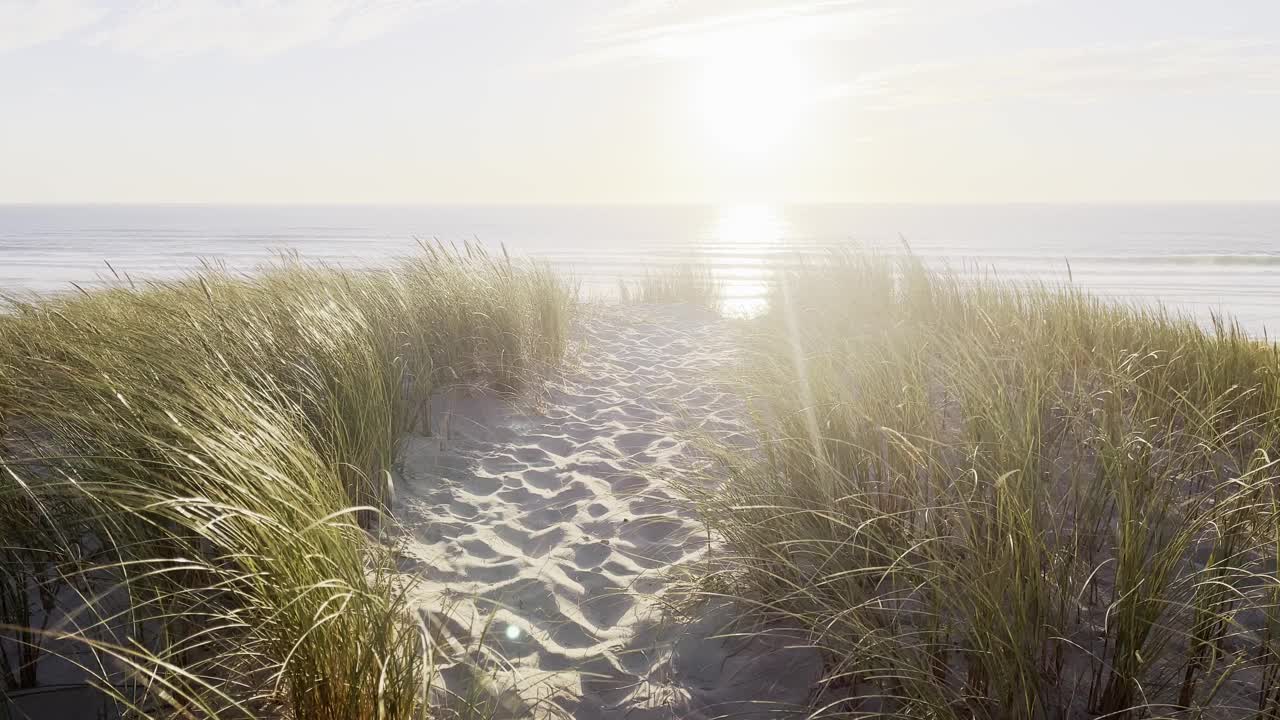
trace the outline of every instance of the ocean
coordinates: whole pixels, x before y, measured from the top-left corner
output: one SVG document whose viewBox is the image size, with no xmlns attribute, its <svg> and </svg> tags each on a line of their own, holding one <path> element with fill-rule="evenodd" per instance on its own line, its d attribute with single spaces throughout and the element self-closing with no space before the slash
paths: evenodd
<svg viewBox="0 0 1280 720">
<path fill-rule="evenodd" d="M 0 292 L 11 295 L 60 292 L 130 277 L 136 280 L 178 276 L 205 261 L 222 263 L 234 270 L 252 271 L 280 251 L 298 251 L 304 258 L 353 266 L 374 266 L 414 251 L 417 241 L 461 244 L 468 241 L 551 262 L 581 281 L 584 293 L 607 296 L 621 280 L 634 279 L 650 268 L 693 260 L 709 263 L 725 285 L 727 309 L 746 314 L 758 309 L 770 283 L 768 265 L 841 246 L 858 245 L 897 251 L 906 243 L 929 263 L 1016 280 L 1069 281 L 1121 302 L 1162 303 L 1206 322 L 1212 312 L 1226 312 L 1256 335 L 1280 326 L 1280 205 L 1014 205 L 438 206 L 0 205 Z"/>
</svg>

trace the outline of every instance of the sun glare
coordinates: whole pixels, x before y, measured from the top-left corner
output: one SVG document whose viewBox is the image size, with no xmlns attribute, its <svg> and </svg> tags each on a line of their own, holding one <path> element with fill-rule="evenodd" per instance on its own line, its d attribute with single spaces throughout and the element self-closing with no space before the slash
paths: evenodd
<svg viewBox="0 0 1280 720">
<path fill-rule="evenodd" d="M 794 48 L 752 33 L 739 33 L 719 38 L 709 44 L 694 89 L 694 106 L 706 133 L 721 151 L 735 157 L 766 156 L 785 147 L 789 136 L 796 131 L 800 120 L 808 113 L 817 93 L 813 68 Z"/>
<path fill-rule="evenodd" d="M 769 271 L 762 257 L 783 249 L 788 231 L 788 224 L 780 208 L 768 205 L 741 204 L 722 207 L 718 210 L 711 234 L 723 253 L 732 258 L 731 262 L 721 264 L 716 268 L 717 280 L 721 283 L 723 299 L 722 310 L 727 314 L 735 316 L 751 316 L 763 311 L 770 284 Z"/>
<path fill-rule="evenodd" d="M 717 212 L 714 229 L 714 236 L 718 241 L 738 246 L 766 248 L 778 245 L 787 234 L 787 225 L 783 215 L 778 208 L 765 204 L 738 204 L 721 207 Z"/>
</svg>

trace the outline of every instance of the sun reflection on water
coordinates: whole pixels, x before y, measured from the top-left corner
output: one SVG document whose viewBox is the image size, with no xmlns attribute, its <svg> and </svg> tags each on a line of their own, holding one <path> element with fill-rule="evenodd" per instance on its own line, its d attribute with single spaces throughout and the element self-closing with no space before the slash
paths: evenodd
<svg viewBox="0 0 1280 720">
<path fill-rule="evenodd" d="M 712 262 L 713 274 L 723 289 L 723 309 L 726 314 L 737 316 L 748 316 L 757 314 L 763 310 L 771 282 L 767 260 L 768 256 L 783 251 L 789 227 L 781 207 L 764 204 L 738 204 L 722 206 L 717 210 L 706 248 Z"/>
</svg>

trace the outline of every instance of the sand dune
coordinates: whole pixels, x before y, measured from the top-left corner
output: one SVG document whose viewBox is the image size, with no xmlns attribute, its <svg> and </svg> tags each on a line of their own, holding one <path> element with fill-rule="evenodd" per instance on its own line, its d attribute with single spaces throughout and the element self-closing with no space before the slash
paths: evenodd
<svg viewBox="0 0 1280 720">
<path fill-rule="evenodd" d="M 693 430 L 731 441 L 741 436 L 742 403 L 716 380 L 735 363 L 731 335 L 716 316 L 689 308 L 594 308 L 577 326 L 580 350 L 563 375 L 550 383 L 540 411 L 520 412 L 489 395 L 454 392 L 435 403 L 434 436 L 409 438 L 398 483 L 395 513 L 406 536 L 402 568 L 423 578 L 415 600 L 438 639 L 488 669 L 480 681 L 464 662 L 443 671 L 446 691 L 462 698 L 484 698 L 503 715 L 589 718 L 776 717 L 788 715 L 806 701 L 822 669 L 819 654 L 779 629 L 762 630 L 735 623 L 740 611 L 726 603 L 703 609 L 698 617 L 678 621 L 661 612 L 664 570 L 706 557 L 708 536 L 694 514 L 666 485 L 687 475 L 698 461 L 685 438 Z"/>
</svg>

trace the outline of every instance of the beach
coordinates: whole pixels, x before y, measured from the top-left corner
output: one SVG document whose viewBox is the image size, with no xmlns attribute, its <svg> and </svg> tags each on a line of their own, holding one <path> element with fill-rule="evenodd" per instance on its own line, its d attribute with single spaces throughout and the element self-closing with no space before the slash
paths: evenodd
<svg viewBox="0 0 1280 720">
<path fill-rule="evenodd" d="M 279 716 L 378 718 L 844 718 L 925 713 L 960 720 L 976 706 L 1010 718 L 1022 708 L 1072 719 L 1167 707 L 1209 718 L 1268 717 L 1277 706 L 1275 461 L 1280 368 L 1274 349 L 1225 317 L 1204 325 L 1158 306 L 1129 307 L 1073 287 L 1015 284 L 934 269 L 920 256 L 845 251 L 805 265 L 780 265 L 764 311 L 748 318 L 725 313 L 718 277 L 705 266 L 650 271 L 609 301 L 587 298 L 549 266 L 463 249 L 427 249 L 393 269 L 347 270 L 290 257 L 251 276 L 209 269 L 183 279 L 45 298 L 1 316 L 0 429 L 4 501 L 23 508 L 5 528 L 7 708 L 15 717 L 127 717 L 132 706 L 146 715 Z"/>
<path fill-rule="evenodd" d="M 1087 2 L 1076 0 L 742 0 L 498 3 L 416 0 L 0 0 L 0 663 L 1 720 L 1280 720 L 1280 142 L 1280 2 Z"/>
<path fill-rule="evenodd" d="M 673 612 L 666 585 L 680 574 L 704 572 L 712 539 L 677 486 L 698 480 L 695 471 L 708 463 L 697 448 L 698 441 L 746 443 L 742 403 L 726 382 L 737 352 L 725 319 L 688 305 L 587 308 L 571 342 L 579 349 L 536 398 L 536 407 L 520 412 L 486 394 L 456 393 L 436 401 L 438 437 L 408 439 L 397 484 L 396 522 L 406 538 L 403 563 L 424 581 L 415 589 L 415 607 L 461 657 L 472 661 L 443 670 L 445 692 L 466 697 L 479 666 L 487 669 L 499 717 L 652 718 L 775 717 L 801 711 L 821 674 L 821 657 L 795 632 L 760 628 L 743 606 L 721 602 L 684 615 Z"/>
<path fill-rule="evenodd" d="M 399 440 L 389 517 L 379 527 L 380 540 L 395 552 L 394 566 L 412 589 L 407 605 L 442 654 L 431 702 L 441 716 L 604 718 L 724 717 L 769 718 L 802 712 L 822 676 L 822 657 L 798 628 L 762 622 L 738 602 L 689 603 L 693 579 L 708 569 L 714 540 L 680 489 L 681 483 L 706 483 L 707 442 L 751 449 L 741 399 L 729 384 L 740 351 L 731 321 L 706 308 L 689 305 L 582 306 L 562 365 L 513 398 L 481 385 L 456 387 L 430 397 L 430 422 Z M 42 660 L 42 692 L 16 693 L 9 709 L 19 717 L 113 717 L 119 710 L 111 700 L 81 686 L 87 678 L 73 665 L 51 655 Z M 92 658 L 72 642 L 61 649 L 81 663 Z M 106 638 L 123 629 L 106 628 Z"/>
</svg>

